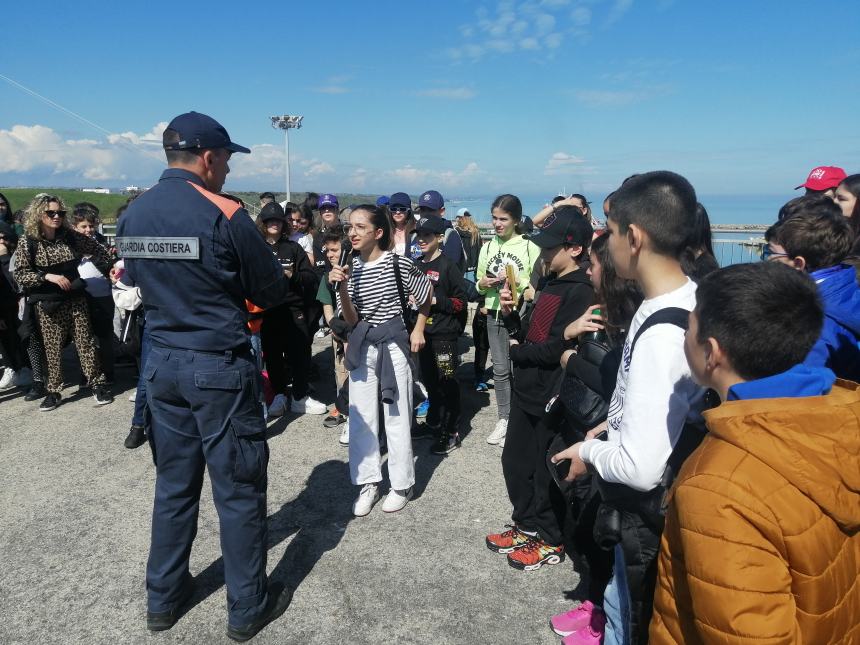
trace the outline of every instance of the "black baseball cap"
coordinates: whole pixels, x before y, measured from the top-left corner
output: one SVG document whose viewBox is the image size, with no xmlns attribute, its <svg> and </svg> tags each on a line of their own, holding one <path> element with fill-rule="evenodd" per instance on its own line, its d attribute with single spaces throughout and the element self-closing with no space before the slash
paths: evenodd
<svg viewBox="0 0 860 645">
<path fill-rule="evenodd" d="M 432 217 L 422 218 L 418 223 L 416 227 L 416 233 L 427 232 L 435 234 L 443 234 L 447 228 L 448 222 L 442 217 Z"/>
<path fill-rule="evenodd" d="M 396 192 L 391 195 L 389 199 L 389 207 L 405 207 L 411 209 L 412 205 L 411 198 L 407 193 L 401 192 Z"/>
<path fill-rule="evenodd" d="M 259 219 L 264 222 L 270 220 L 278 220 L 284 222 L 286 221 L 286 217 L 284 209 L 276 202 L 271 202 L 263 206 L 258 216 Z"/>
<path fill-rule="evenodd" d="M 581 210 L 575 207 L 569 206 L 555 210 L 545 221 L 542 227 L 528 238 L 542 249 L 554 248 L 562 245 L 579 246 L 588 246 L 593 234 L 593 230 L 590 223 L 584 217 Z"/>
<path fill-rule="evenodd" d="M 219 149 L 225 149 L 231 152 L 250 153 L 250 149 L 232 142 L 229 135 L 224 127 L 214 119 L 206 115 L 192 111 L 175 117 L 166 128 L 178 132 L 180 136 L 180 142 L 164 145 L 165 150 Z"/>
</svg>

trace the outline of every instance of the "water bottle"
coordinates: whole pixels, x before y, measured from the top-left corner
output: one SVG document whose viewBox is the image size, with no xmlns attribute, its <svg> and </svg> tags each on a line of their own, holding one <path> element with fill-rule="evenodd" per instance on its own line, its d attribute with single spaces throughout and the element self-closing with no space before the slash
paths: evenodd
<svg viewBox="0 0 860 645">
<path fill-rule="evenodd" d="M 581 338 L 581 341 L 591 340 L 603 344 L 607 344 L 608 340 L 608 337 L 605 329 L 584 333 Z M 600 308 L 594 308 L 591 313 L 596 316 L 600 316 L 602 313 Z"/>
</svg>

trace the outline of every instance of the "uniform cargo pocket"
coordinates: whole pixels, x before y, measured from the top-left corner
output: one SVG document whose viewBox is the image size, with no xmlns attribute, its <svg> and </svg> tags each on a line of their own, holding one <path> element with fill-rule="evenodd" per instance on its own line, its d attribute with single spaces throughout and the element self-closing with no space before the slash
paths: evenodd
<svg viewBox="0 0 860 645">
<path fill-rule="evenodd" d="M 231 432 L 235 455 L 233 473 L 234 481 L 242 483 L 256 483 L 266 476 L 269 456 L 269 450 L 265 435 L 265 427 L 240 420 L 231 419 Z"/>
<path fill-rule="evenodd" d="M 241 374 L 237 371 L 224 371 L 222 372 L 195 372 L 194 378 L 196 387 L 200 389 L 208 389 L 232 391 L 239 391 L 241 388 Z"/>
<path fill-rule="evenodd" d="M 150 358 L 146 362 L 144 368 L 142 372 L 142 376 L 145 381 L 149 382 L 153 381 L 158 368 L 158 362 Z"/>
</svg>

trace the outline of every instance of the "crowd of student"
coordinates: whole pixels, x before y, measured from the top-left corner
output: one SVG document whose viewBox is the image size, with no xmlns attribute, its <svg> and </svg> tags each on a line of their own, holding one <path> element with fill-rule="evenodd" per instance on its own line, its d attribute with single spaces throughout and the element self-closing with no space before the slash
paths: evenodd
<svg viewBox="0 0 860 645">
<path fill-rule="evenodd" d="M 491 357 L 497 421 L 486 442 L 502 446 L 502 471 L 513 511 L 505 530 L 487 535 L 485 544 L 515 568 L 529 572 L 574 556 L 588 581 L 586 601 L 549 621 L 564 643 L 850 642 L 860 639 L 860 295 L 856 268 L 860 262 L 860 176 L 821 166 L 802 185 L 807 194 L 787 202 L 766 234 L 761 263 L 717 267 L 708 217 L 687 179 L 666 170 L 631 176 L 603 201 L 604 227 L 583 195 L 561 196 L 529 219 L 516 195 L 499 195 L 491 205 L 493 236 L 485 242 L 466 208 L 449 221 L 441 194 L 430 189 L 413 202 L 406 192 L 342 209 L 335 195 L 311 193 L 302 204 L 282 203 L 264 192 L 256 225 L 290 281 L 290 297 L 278 307 L 263 310 L 248 302 L 249 332 L 265 384 L 267 416 L 328 413 L 323 425 L 340 428 L 340 443 L 348 447 L 357 518 L 369 514 L 382 493 L 381 451 L 386 449 L 391 487 L 381 509 L 395 513 L 411 501 L 415 479 L 412 440 L 431 435 L 433 453 L 445 455 L 461 446 L 460 341 L 470 320 L 475 353 L 471 387 L 482 394 L 489 390 L 486 360 Z M 71 337 L 97 404 L 110 403 L 114 345 L 136 337 L 142 371 L 149 346 L 139 292 L 95 232 L 99 214 L 88 204 L 75 205 L 70 219 L 60 198 L 41 194 L 27 208 L 23 229 L 0 223 L 2 350 L 7 366 L 0 388 L 32 383 L 27 399 L 45 397 L 39 409 L 51 410 L 61 403 L 60 351 Z M 313 338 L 330 335 L 337 400 L 331 411 L 316 398 L 311 356 Z M 128 448 L 145 442 L 145 379 L 140 378 Z M 114 334 L 114 304 L 123 314 Z M 0 216 L 12 210 L 0 194 Z"/>
</svg>

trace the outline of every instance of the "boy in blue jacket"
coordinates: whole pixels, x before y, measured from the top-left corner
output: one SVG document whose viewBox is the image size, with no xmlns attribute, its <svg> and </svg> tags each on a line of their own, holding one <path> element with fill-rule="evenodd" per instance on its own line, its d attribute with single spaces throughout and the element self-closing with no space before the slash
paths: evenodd
<svg viewBox="0 0 860 645">
<path fill-rule="evenodd" d="M 807 272 L 815 282 L 826 312 L 822 332 L 804 362 L 808 366 L 829 368 L 840 378 L 860 382 L 860 289 L 857 284 L 855 268 L 841 263 L 853 247 L 854 237 L 848 220 L 832 200 L 819 196 L 807 196 L 794 215 L 772 226 L 766 233 L 767 246 L 763 253 L 763 259 L 780 262 L 800 271 Z"/>
</svg>

